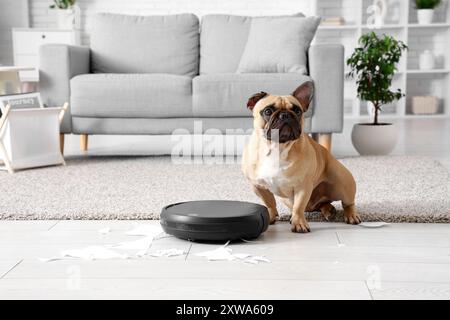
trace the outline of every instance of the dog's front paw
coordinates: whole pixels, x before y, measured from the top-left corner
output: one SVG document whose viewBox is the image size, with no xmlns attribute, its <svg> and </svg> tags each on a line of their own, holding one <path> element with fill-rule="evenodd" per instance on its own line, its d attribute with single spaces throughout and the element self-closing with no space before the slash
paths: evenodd
<svg viewBox="0 0 450 320">
<path fill-rule="evenodd" d="M 274 224 L 275 223 L 278 216 L 279 215 L 277 209 L 273 209 L 269 208 L 268 210 L 269 214 L 269 220 L 270 224 Z"/>
<path fill-rule="evenodd" d="M 306 233 L 310 232 L 310 228 L 308 223 L 304 217 L 299 217 L 295 216 L 291 218 L 291 231 L 297 233 Z"/>
<path fill-rule="evenodd" d="M 344 216 L 345 223 L 346 222 L 348 224 L 356 225 L 361 223 L 361 219 L 359 215 L 357 214 L 352 214 L 354 215 Z"/>
<path fill-rule="evenodd" d="M 350 205 L 352 206 L 344 207 L 344 219 L 347 224 L 351 224 L 355 225 L 360 224 L 362 220 L 356 211 L 354 205 Z"/>
<path fill-rule="evenodd" d="M 332 221 L 335 219 L 337 212 L 337 211 L 333 205 L 329 203 L 326 203 L 320 207 L 320 210 L 324 218 L 328 221 Z"/>
</svg>

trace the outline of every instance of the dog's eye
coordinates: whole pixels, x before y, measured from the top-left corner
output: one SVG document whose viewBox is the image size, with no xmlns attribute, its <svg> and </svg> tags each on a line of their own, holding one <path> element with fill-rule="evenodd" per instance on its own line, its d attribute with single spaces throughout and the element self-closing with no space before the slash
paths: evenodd
<svg viewBox="0 0 450 320">
<path fill-rule="evenodd" d="M 295 114 L 300 115 L 302 112 L 301 108 L 298 106 L 294 106 L 292 109 L 292 110 Z"/>
<path fill-rule="evenodd" d="M 272 115 L 273 112 L 271 108 L 266 108 L 264 111 L 264 115 L 268 116 Z"/>
</svg>

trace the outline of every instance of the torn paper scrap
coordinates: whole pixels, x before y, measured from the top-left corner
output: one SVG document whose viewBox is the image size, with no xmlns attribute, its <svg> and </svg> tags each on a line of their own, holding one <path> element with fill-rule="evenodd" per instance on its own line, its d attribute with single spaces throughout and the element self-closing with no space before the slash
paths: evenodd
<svg viewBox="0 0 450 320">
<path fill-rule="evenodd" d="M 113 247 L 117 249 L 126 250 L 144 250 L 148 249 L 151 245 L 153 241 L 153 237 L 145 237 L 137 240 L 121 242 L 115 245 L 110 246 Z"/>
<path fill-rule="evenodd" d="M 233 256 L 239 259 L 245 259 L 250 257 L 251 256 L 250 254 L 242 253 L 236 253 L 238 254 L 233 254 Z"/>
<path fill-rule="evenodd" d="M 203 257 L 207 258 L 210 261 L 226 260 L 230 261 L 236 259 L 236 257 L 234 257 L 232 253 L 232 249 L 225 246 L 222 246 L 218 248 L 210 251 L 200 252 L 202 253 L 197 253 L 196 256 Z"/>
<path fill-rule="evenodd" d="M 164 234 L 162 227 L 158 224 L 150 224 L 146 225 L 139 225 L 133 229 L 125 232 L 126 235 L 133 236 L 143 236 L 145 237 L 137 240 L 122 242 L 116 245 L 113 245 L 114 248 L 124 250 L 138 250 L 135 256 L 141 257 L 146 255 L 153 241 L 158 237 Z"/>
<path fill-rule="evenodd" d="M 51 257 L 49 258 L 36 258 L 41 262 L 47 263 L 49 262 L 61 260 L 63 259 L 60 257 Z"/>
<path fill-rule="evenodd" d="M 256 264 L 260 263 L 256 260 L 252 259 L 248 259 L 244 260 L 244 263 L 252 264 Z"/>
<path fill-rule="evenodd" d="M 263 256 L 252 256 L 251 259 L 259 262 L 263 262 L 270 263 L 271 261 L 265 257 Z"/>
<path fill-rule="evenodd" d="M 91 246 L 81 249 L 66 250 L 61 252 L 61 257 L 66 257 L 77 258 L 85 260 L 94 260 L 117 259 L 127 259 L 128 255 L 119 253 L 115 251 L 105 248 L 101 246 Z"/>
<path fill-rule="evenodd" d="M 220 247 L 213 250 L 197 253 L 196 256 L 203 257 L 207 258 L 210 261 L 224 261 L 240 260 L 246 263 L 257 264 L 261 262 L 270 263 L 271 261 L 265 257 L 261 256 L 255 256 L 250 254 L 244 253 L 232 253 L 232 248 L 228 247 L 228 243 Z"/>
<path fill-rule="evenodd" d="M 100 229 L 98 231 L 99 234 L 105 235 L 111 232 L 111 229 L 108 227 Z"/>
<path fill-rule="evenodd" d="M 113 248 L 123 250 L 138 250 L 138 251 L 135 256 L 141 257 L 147 254 L 148 251 L 154 239 L 155 238 L 148 236 L 150 237 L 145 237 L 137 240 L 131 241 L 122 242 L 112 246 Z"/>
<path fill-rule="evenodd" d="M 358 225 L 361 227 L 370 228 L 380 228 L 389 225 L 389 223 L 383 222 L 362 222 Z"/>
<path fill-rule="evenodd" d="M 122 242 L 113 245 L 99 246 L 90 246 L 82 249 L 66 250 L 61 252 L 61 257 L 41 258 L 37 258 L 42 262 L 48 262 L 62 259 L 66 257 L 88 260 L 122 259 L 128 259 L 130 255 L 113 250 L 134 250 L 137 257 L 141 257 L 146 255 L 153 241 L 157 237 L 165 234 L 159 224 L 149 224 L 145 225 L 139 225 L 135 228 L 126 232 L 125 235 L 136 236 L 143 236 L 143 238 L 131 241 Z M 98 229 L 98 233 L 104 235 L 112 231 L 109 227 Z M 174 255 L 176 253 L 171 251 L 170 255 Z"/>
<path fill-rule="evenodd" d="M 244 261 L 244 263 L 257 264 L 261 262 L 270 263 L 271 261 L 265 257 L 261 256 L 250 256 L 242 261 Z"/>
<path fill-rule="evenodd" d="M 184 255 L 185 253 L 185 251 L 180 249 L 170 248 L 172 249 L 166 249 L 158 250 L 153 252 L 149 252 L 148 255 L 154 257 L 170 257 Z"/>
<path fill-rule="evenodd" d="M 139 225 L 137 226 L 133 229 L 126 232 L 125 233 L 126 235 L 133 236 L 141 236 L 152 237 L 154 238 L 164 233 L 163 229 L 162 228 L 159 224 L 146 224 L 144 225 Z"/>
<path fill-rule="evenodd" d="M 248 240 L 243 238 L 241 239 L 240 240 L 246 243 L 257 243 L 261 241 L 257 240 Z"/>
</svg>

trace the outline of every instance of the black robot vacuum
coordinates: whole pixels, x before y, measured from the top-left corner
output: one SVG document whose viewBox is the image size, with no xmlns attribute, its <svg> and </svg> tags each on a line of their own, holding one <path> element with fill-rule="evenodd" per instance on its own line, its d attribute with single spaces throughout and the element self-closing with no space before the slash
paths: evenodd
<svg viewBox="0 0 450 320">
<path fill-rule="evenodd" d="M 160 218 L 161 226 L 166 233 L 182 239 L 193 241 L 220 241 L 248 240 L 257 238 L 260 234 L 267 230 L 269 223 L 269 215 L 266 207 L 258 204 L 246 202 L 232 201 L 209 200 L 207 201 L 198 201 L 182 202 L 166 206 L 162 210 Z"/>
</svg>

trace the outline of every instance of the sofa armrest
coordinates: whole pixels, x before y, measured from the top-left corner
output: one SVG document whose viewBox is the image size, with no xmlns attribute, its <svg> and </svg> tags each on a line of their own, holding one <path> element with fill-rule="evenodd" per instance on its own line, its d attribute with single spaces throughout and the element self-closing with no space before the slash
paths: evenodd
<svg viewBox="0 0 450 320">
<path fill-rule="evenodd" d="M 74 46 L 59 44 L 50 44 L 39 47 L 39 76 L 40 80 L 39 85 L 40 91 L 44 105 L 48 107 L 54 107 L 61 106 L 66 102 L 70 102 L 70 79 L 77 75 L 89 73 L 90 69 L 90 52 L 88 47 L 82 46 Z M 71 133 L 71 122 L 70 105 L 68 111 L 65 115 L 61 127 L 61 133 Z"/>
<path fill-rule="evenodd" d="M 309 73 L 314 82 L 315 87 L 315 91 L 313 109 L 313 114 L 311 120 L 311 132 L 316 133 L 327 133 L 342 132 L 343 128 L 344 81 L 344 47 L 339 44 L 321 44 L 311 46 L 309 50 Z"/>
</svg>

